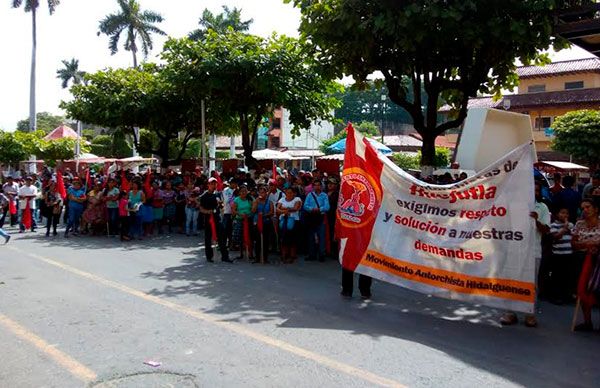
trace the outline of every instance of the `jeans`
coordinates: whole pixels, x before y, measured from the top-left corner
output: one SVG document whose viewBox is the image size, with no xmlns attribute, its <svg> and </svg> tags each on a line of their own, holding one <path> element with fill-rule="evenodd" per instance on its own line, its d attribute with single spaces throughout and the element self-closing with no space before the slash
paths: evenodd
<svg viewBox="0 0 600 388">
<path fill-rule="evenodd" d="M 317 226 L 313 226 L 309 227 L 309 231 L 308 235 L 309 239 L 308 246 L 309 244 L 309 257 L 316 258 L 318 254 L 322 260 L 325 255 L 325 226 L 323 222 Z"/>
<path fill-rule="evenodd" d="M 19 227 L 21 231 L 25 231 L 25 227 L 22 222 L 23 218 L 23 214 L 25 210 L 26 209 L 19 209 L 18 213 L 19 215 Z M 32 231 L 36 229 L 37 227 L 36 220 L 34 216 L 34 209 L 30 209 L 31 219 L 31 229 Z"/>
<path fill-rule="evenodd" d="M 194 234 L 198 233 L 197 232 L 197 224 L 199 212 L 199 210 L 195 208 L 192 208 L 186 207 L 185 212 L 186 216 L 185 227 L 185 231 L 187 235 Z M 191 224 L 191 229 L 190 227 Z"/>
<path fill-rule="evenodd" d="M 66 235 L 69 231 L 74 232 L 78 232 L 81 218 L 83 213 L 83 206 L 71 206 L 69 209 L 69 213 L 67 227 L 65 233 Z"/>
<path fill-rule="evenodd" d="M 109 231 L 108 231 L 110 235 L 117 235 L 118 231 L 119 215 L 119 209 L 117 208 L 107 208 L 108 212 L 108 217 Z"/>
<path fill-rule="evenodd" d="M 138 214 L 141 212 L 135 212 L 130 215 L 130 236 L 133 238 L 141 238 L 143 233 L 142 228 L 143 224 L 142 223 L 142 218 L 141 214 Z"/>
<path fill-rule="evenodd" d="M 10 236 L 10 235 L 1 228 L 0 229 L 0 237 L 2 237 L 6 239 L 6 238 Z"/>
</svg>

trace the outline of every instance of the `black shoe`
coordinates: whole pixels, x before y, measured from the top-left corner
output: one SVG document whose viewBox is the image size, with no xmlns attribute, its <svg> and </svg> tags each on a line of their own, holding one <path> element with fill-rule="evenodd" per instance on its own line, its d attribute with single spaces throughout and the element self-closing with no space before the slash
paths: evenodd
<svg viewBox="0 0 600 388">
<path fill-rule="evenodd" d="M 207 258 L 207 262 L 212 263 L 214 263 L 214 260 L 212 259 Z"/>
<path fill-rule="evenodd" d="M 50 235 L 50 233 L 48 230 L 45 235 L 47 237 L 51 236 Z"/>
<path fill-rule="evenodd" d="M 10 242 L 11 236 L 9 236 L 11 235 L 5 237 L 5 245 L 8 244 L 9 240 Z"/>
<path fill-rule="evenodd" d="M 223 259 L 220 261 L 230 263 L 234 263 L 234 261 L 228 258 L 224 258 L 226 259 Z"/>
<path fill-rule="evenodd" d="M 316 261 L 316 257 L 313 256 L 309 256 L 305 258 L 305 261 Z"/>
<path fill-rule="evenodd" d="M 352 297 L 352 295 L 353 294 L 342 291 L 341 293 L 340 291 L 340 295 L 343 297 L 348 299 Z"/>
<path fill-rule="evenodd" d="M 579 324 L 574 327 L 574 331 L 586 332 L 590 332 L 593 331 L 593 324 L 591 323 L 582 323 L 580 324 Z"/>
<path fill-rule="evenodd" d="M 57 236 L 57 234 L 58 234 L 56 230 L 53 231 L 53 236 Z"/>
</svg>

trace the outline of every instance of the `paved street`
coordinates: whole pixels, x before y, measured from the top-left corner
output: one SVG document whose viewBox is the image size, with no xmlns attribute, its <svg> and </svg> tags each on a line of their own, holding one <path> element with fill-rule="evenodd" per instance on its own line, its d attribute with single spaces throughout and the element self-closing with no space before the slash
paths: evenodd
<svg viewBox="0 0 600 388">
<path fill-rule="evenodd" d="M 572 334 L 569 330 L 573 307 L 543 304 L 539 329 L 528 329 L 522 325 L 504 329 L 495 323 L 500 311 L 420 295 L 375 281 L 373 301 L 345 300 L 339 296 L 339 265 L 335 262 L 259 266 L 243 262 L 206 264 L 199 238 L 175 236 L 126 244 L 105 237 L 45 238 L 42 233 L 15 235 L 9 245 L 0 248 L 0 387 L 237 387 L 244 386 L 343 387 L 406 386 L 410 387 L 469 386 L 600 387 L 600 369 L 597 365 L 600 333 Z M 159 362 L 159 367 L 146 366 L 145 361 Z"/>
</svg>

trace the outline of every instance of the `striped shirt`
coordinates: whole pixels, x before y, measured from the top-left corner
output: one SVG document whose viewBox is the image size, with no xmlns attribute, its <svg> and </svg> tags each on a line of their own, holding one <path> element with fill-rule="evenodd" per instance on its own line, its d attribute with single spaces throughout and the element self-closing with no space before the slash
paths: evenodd
<svg viewBox="0 0 600 388">
<path fill-rule="evenodd" d="M 552 253 L 558 255 L 567 255 L 572 254 L 572 244 L 571 246 L 573 224 L 568 222 L 568 232 L 563 235 L 559 238 L 554 238 L 552 246 Z M 561 231 L 565 224 L 555 221 L 550 226 L 550 233 L 553 235 Z"/>
</svg>

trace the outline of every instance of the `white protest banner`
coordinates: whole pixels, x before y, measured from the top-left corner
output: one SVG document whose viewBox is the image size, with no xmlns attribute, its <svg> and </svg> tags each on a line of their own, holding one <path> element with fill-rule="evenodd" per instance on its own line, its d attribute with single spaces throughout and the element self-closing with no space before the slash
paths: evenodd
<svg viewBox="0 0 600 388">
<path fill-rule="evenodd" d="M 384 156 L 378 154 L 361 135 L 349 125 L 337 216 L 336 233 L 340 241 L 340 261 L 344 268 L 423 293 L 517 311 L 533 312 L 535 296 L 534 221 L 529 215 L 534 205 L 532 159 L 532 144 L 524 144 L 472 177 L 454 184 L 441 186 L 424 183 L 400 169 Z"/>
</svg>

